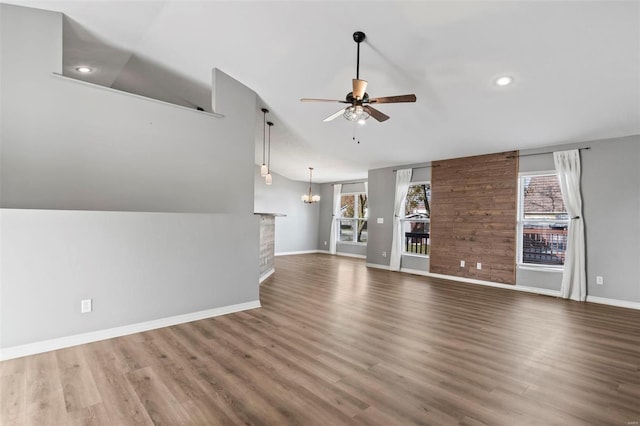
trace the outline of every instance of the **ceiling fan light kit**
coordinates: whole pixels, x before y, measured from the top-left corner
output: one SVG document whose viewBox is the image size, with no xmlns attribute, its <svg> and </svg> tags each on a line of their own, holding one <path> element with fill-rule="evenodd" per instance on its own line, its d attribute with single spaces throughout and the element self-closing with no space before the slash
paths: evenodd
<svg viewBox="0 0 640 426">
<path fill-rule="evenodd" d="M 364 124 L 370 116 L 379 122 L 383 122 L 389 119 L 389 116 L 374 108 L 369 104 L 386 103 L 417 102 L 415 94 L 400 95 L 376 98 L 370 98 L 366 90 L 368 83 L 366 80 L 361 80 L 359 76 L 360 52 L 360 43 L 366 39 L 366 35 L 360 31 L 356 31 L 353 35 L 353 39 L 357 45 L 356 79 L 352 79 L 352 91 L 347 94 L 344 100 L 309 98 L 302 98 L 301 102 L 336 102 L 350 105 L 322 120 L 326 122 L 331 121 L 341 115 L 348 121 Z"/>
</svg>

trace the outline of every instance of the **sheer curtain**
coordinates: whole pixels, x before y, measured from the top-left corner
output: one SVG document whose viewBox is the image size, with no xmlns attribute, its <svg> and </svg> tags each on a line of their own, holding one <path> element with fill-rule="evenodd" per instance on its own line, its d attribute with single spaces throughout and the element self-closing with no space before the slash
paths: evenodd
<svg viewBox="0 0 640 426">
<path fill-rule="evenodd" d="M 562 298 L 569 298 L 573 300 L 586 301 L 585 243 L 584 234 L 584 222 L 582 218 L 582 201 L 580 191 L 581 168 L 579 150 L 574 150 L 554 152 L 554 161 L 559 180 L 561 190 L 564 203 L 571 220 L 569 224 L 564 268 L 561 289 Z"/>
<path fill-rule="evenodd" d="M 412 169 L 405 169 L 401 170 L 397 170 L 396 177 L 396 184 L 394 206 L 393 235 L 391 252 L 390 257 L 390 270 L 396 271 L 400 271 L 403 242 L 403 236 L 402 221 L 406 198 L 410 184 L 412 175 Z"/>
<path fill-rule="evenodd" d="M 341 192 L 342 184 L 334 184 L 333 191 L 333 209 L 331 225 L 330 239 L 330 243 L 329 250 L 330 254 L 336 254 L 337 248 L 338 218 L 340 214 L 340 210 Z"/>
</svg>

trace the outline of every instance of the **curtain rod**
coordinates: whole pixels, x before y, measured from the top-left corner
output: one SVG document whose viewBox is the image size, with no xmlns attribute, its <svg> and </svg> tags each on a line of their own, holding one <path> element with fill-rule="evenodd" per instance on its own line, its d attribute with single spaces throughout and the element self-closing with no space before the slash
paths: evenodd
<svg viewBox="0 0 640 426">
<path fill-rule="evenodd" d="M 351 182 L 337 183 L 333 183 L 330 185 L 334 186 L 338 184 L 345 185 L 352 184 L 365 183 L 368 181 L 358 181 L 356 182 Z"/>
<path fill-rule="evenodd" d="M 411 167 L 412 170 L 418 169 L 429 168 L 436 167 L 440 167 L 440 165 L 429 165 L 429 166 Z M 400 169 L 393 169 L 392 172 L 396 172 Z"/>
<path fill-rule="evenodd" d="M 551 151 L 547 151 L 549 152 L 544 152 L 527 154 L 514 156 L 508 156 L 507 158 L 511 159 L 514 158 L 519 157 L 517 158 L 524 157 L 540 155 L 552 154 L 555 152 Z M 579 151 L 592 149 L 589 147 L 585 147 L 583 148 L 578 148 Z"/>
<path fill-rule="evenodd" d="M 532 156 L 549 154 L 553 154 L 553 150 L 548 152 L 534 153 L 515 156 L 511 156 L 505 157 L 510 159 L 518 157 L 525 157 Z M 431 165 L 429 166 L 413 167 L 410 169 L 419 169 L 433 167 L 440 167 L 440 165 Z M 592 149 L 589 147 L 585 147 L 583 148 L 578 148 L 579 151 Z M 398 169 L 393 169 L 393 172 L 397 172 Z"/>
</svg>

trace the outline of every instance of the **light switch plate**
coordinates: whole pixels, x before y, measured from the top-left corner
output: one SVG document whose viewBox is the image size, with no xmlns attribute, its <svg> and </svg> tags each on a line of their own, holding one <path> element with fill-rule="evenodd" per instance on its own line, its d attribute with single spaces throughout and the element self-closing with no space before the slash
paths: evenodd
<svg viewBox="0 0 640 426">
<path fill-rule="evenodd" d="M 377 218 L 377 224 L 383 224 L 384 222 L 384 218 Z"/>
</svg>

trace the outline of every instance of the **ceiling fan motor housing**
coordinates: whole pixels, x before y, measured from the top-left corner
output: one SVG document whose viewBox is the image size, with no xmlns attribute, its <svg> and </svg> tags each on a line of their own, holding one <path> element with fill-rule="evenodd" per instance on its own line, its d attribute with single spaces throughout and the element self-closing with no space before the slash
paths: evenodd
<svg viewBox="0 0 640 426">
<path fill-rule="evenodd" d="M 359 43 L 365 40 L 366 36 L 365 33 L 364 33 L 360 31 L 356 31 L 353 35 L 353 38 L 356 43 Z"/>
<path fill-rule="evenodd" d="M 349 92 L 346 96 L 346 102 L 353 104 L 357 102 L 361 103 L 360 104 L 369 102 L 369 97 L 368 93 L 365 92 L 362 99 L 358 101 L 356 99 L 353 95 L 353 92 Z"/>
</svg>

